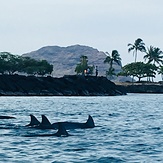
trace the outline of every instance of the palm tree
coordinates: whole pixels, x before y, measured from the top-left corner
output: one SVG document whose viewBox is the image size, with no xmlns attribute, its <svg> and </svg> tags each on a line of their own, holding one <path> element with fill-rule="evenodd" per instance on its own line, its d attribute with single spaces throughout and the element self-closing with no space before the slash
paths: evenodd
<svg viewBox="0 0 163 163">
<path fill-rule="evenodd" d="M 163 54 L 162 56 L 163 53 L 160 49 L 152 46 L 151 45 L 148 49 L 147 47 L 146 55 L 144 57 L 145 60 L 148 59 L 148 62 L 146 63 L 152 63 L 152 61 L 155 66 L 156 66 L 156 62 L 161 68 L 161 64 L 163 64 Z M 153 82 L 153 77 L 152 80 Z"/>
<path fill-rule="evenodd" d="M 113 80 L 113 76 L 116 75 L 114 71 L 116 70 L 113 68 L 109 68 L 108 72 L 107 70 L 106 72 L 106 76 L 109 76 L 110 81 L 112 78 Z"/>
<path fill-rule="evenodd" d="M 145 52 L 146 50 L 145 45 L 142 39 L 138 38 L 139 39 L 135 40 L 134 44 L 129 43 L 128 45 L 129 47 L 128 52 L 133 51 L 133 56 L 135 56 L 135 63 L 137 58 L 137 53 L 138 51 Z"/>
<path fill-rule="evenodd" d="M 161 74 L 162 80 L 163 82 L 163 67 L 162 65 L 159 69 L 158 74 Z"/>
<path fill-rule="evenodd" d="M 112 52 L 110 55 L 107 51 L 106 53 L 107 57 L 105 58 L 104 63 L 108 63 L 110 65 L 109 69 L 110 70 L 106 72 L 112 72 L 112 75 L 114 70 L 113 68 L 113 64 L 114 62 L 121 66 L 121 60 L 120 55 L 117 50 L 112 50 Z M 111 73 L 106 73 L 109 75 L 110 74 L 111 76 Z"/>
<path fill-rule="evenodd" d="M 163 53 L 160 49 L 152 46 L 151 45 L 148 49 L 147 47 L 146 55 L 144 57 L 145 60 L 148 59 L 148 63 L 152 63 L 152 61 L 155 66 L 156 62 L 160 67 L 162 63 L 163 65 L 163 54 L 162 56 Z"/>
<path fill-rule="evenodd" d="M 78 64 L 77 65 L 75 69 L 75 72 L 77 72 L 77 74 L 82 73 L 82 75 L 84 75 L 86 70 L 87 70 L 88 66 L 88 57 L 83 55 L 80 57 L 80 63 Z"/>
</svg>

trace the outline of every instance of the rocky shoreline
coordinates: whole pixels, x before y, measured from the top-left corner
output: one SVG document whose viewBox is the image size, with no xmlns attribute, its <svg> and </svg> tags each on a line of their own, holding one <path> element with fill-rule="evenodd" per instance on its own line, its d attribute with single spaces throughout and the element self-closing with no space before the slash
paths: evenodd
<svg viewBox="0 0 163 163">
<path fill-rule="evenodd" d="M 126 93 L 125 89 L 115 85 L 114 83 L 108 80 L 104 77 L 86 76 L 80 76 L 74 75 L 70 76 L 66 76 L 59 78 L 54 78 L 50 76 L 46 77 L 25 76 L 17 75 L 0 75 L 0 96 L 108 96 L 125 95 Z"/>
<path fill-rule="evenodd" d="M 163 92 L 163 84 L 162 82 L 156 83 L 151 83 L 153 82 L 149 83 L 144 82 L 140 83 L 116 83 L 116 84 L 120 89 L 125 90 L 126 90 L 126 93 L 155 93 L 160 94 L 158 93 L 162 94 Z"/>
<path fill-rule="evenodd" d="M 108 80 L 104 77 L 87 76 L 75 75 L 66 76 L 59 78 L 55 78 L 50 76 L 46 77 L 25 76 L 17 75 L 0 75 L 0 96 L 108 96 L 125 95 L 128 93 L 163 93 L 163 83 L 114 83 Z"/>
</svg>

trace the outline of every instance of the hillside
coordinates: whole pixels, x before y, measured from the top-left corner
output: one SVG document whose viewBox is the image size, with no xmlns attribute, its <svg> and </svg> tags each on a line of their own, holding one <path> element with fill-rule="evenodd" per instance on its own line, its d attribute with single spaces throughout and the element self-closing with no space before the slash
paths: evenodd
<svg viewBox="0 0 163 163">
<path fill-rule="evenodd" d="M 74 45 L 72 46 L 65 47 L 53 46 L 49 46 L 43 47 L 35 51 L 21 55 L 24 56 L 28 56 L 35 59 L 47 60 L 50 64 L 53 64 L 54 69 L 53 76 L 56 77 L 60 77 L 66 75 L 74 75 L 75 73 L 75 71 L 74 71 L 77 64 L 78 63 L 80 62 L 80 56 L 84 55 L 88 57 L 88 65 L 91 65 L 98 66 L 99 76 L 105 76 L 106 72 L 107 69 L 108 71 L 108 64 L 105 64 L 103 63 L 106 57 L 105 53 L 103 52 L 98 51 L 98 50 L 88 46 Z M 115 65 L 114 68 L 118 71 L 120 70 L 120 66 Z"/>
<path fill-rule="evenodd" d="M 53 70 L 54 68 L 53 74 L 52 72 L 53 77 L 61 77 L 65 75 L 75 75 L 75 69 L 76 65 L 80 62 L 80 58 L 83 54 L 84 55 L 88 57 L 88 65 L 93 66 L 91 65 L 98 66 L 98 76 L 106 76 L 106 72 L 109 68 L 109 66 L 108 64 L 104 64 L 104 61 L 106 57 L 106 55 L 105 53 L 94 48 L 88 46 L 78 45 L 73 45 L 71 46 L 64 47 L 56 46 L 46 46 L 39 49 L 35 51 L 30 52 L 22 55 L 23 56 L 27 56 L 35 59 L 42 60 L 46 60 L 51 64 L 53 64 Z M 129 81 L 133 80 L 129 77 L 119 77 L 117 78 L 116 78 L 112 81 L 119 81 L 121 82 L 125 81 Z M 121 71 L 121 67 L 119 65 L 115 64 L 113 66 L 116 72 L 116 73 Z"/>
</svg>

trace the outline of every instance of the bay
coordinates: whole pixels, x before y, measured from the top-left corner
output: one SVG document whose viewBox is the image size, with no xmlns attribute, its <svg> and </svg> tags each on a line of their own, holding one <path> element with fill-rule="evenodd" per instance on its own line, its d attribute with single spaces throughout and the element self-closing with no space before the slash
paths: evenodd
<svg viewBox="0 0 163 163">
<path fill-rule="evenodd" d="M 14 119 L 0 120 L 0 162 L 12 162 L 16 163 L 23 162 L 31 163 L 36 162 L 56 163 L 73 162 L 78 163 L 83 162 L 117 162 L 146 162 L 150 163 L 157 162 L 162 162 L 163 154 L 163 131 L 162 127 L 163 121 L 163 94 L 129 94 L 125 96 L 85 97 L 22 97 L 0 97 L 0 115 L 8 115 L 17 117 Z M 25 137 L 25 135 L 45 133 L 55 133 L 57 130 L 41 130 L 24 127 L 30 120 L 29 114 L 34 114 L 41 122 L 41 115 L 45 114 L 52 123 L 62 121 L 85 122 L 90 114 L 93 117 L 96 127 L 91 129 L 85 129 L 67 130 L 73 136 L 65 137 Z"/>
</svg>

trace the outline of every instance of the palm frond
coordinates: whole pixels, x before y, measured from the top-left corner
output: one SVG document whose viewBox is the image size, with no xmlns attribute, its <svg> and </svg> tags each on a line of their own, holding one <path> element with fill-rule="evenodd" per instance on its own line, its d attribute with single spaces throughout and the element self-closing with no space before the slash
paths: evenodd
<svg viewBox="0 0 163 163">
<path fill-rule="evenodd" d="M 135 47 L 133 46 L 129 48 L 128 51 L 129 52 L 135 49 Z"/>
</svg>

